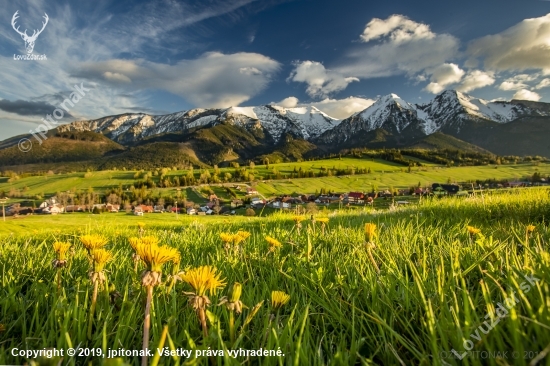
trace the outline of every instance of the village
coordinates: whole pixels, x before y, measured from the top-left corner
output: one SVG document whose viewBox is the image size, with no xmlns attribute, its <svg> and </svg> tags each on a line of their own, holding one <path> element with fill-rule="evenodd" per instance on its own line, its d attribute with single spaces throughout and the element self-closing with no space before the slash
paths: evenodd
<svg viewBox="0 0 550 366">
<path fill-rule="evenodd" d="M 255 216 L 257 211 L 266 209 L 268 213 L 277 210 L 294 210 L 298 212 L 316 212 L 320 207 L 339 208 L 367 206 L 374 206 L 376 201 L 384 200 L 386 204 L 376 205 L 384 207 L 406 205 L 418 201 L 419 197 L 432 196 L 468 196 L 477 191 L 547 185 L 549 182 L 544 181 L 536 183 L 526 182 L 508 182 L 477 185 L 433 183 L 431 187 L 412 187 L 408 189 L 389 189 L 367 192 L 359 192 L 355 191 L 339 193 L 325 192 L 313 194 L 282 195 L 266 198 L 253 187 L 247 186 L 233 185 L 232 188 L 245 192 L 245 198 L 221 199 L 213 192 L 204 196 L 203 203 L 196 202 L 183 198 L 175 198 L 171 201 L 160 198 L 155 204 L 150 200 L 137 204 L 124 204 L 109 202 L 109 198 L 105 196 L 104 201 L 91 204 L 70 204 L 56 196 L 43 200 L 37 207 L 8 202 L 6 198 L 0 198 L 0 202 L 3 206 L 3 216 L 17 216 L 38 214 L 47 215 L 54 215 L 66 213 L 88 213 L 95 214 L 124 212 L 131 215 L 140 216 L 157 213 L 170 213 L 202 216 L 207 215 L 238 215 Z"/>
</svg>

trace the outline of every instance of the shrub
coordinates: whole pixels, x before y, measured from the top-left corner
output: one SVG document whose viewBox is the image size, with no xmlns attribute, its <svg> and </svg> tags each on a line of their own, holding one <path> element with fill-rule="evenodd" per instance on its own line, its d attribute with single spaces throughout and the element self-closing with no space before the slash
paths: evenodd
<svg viewBox="0 0 550 366">
<path fill-rule="evenodd" d="M 248 208 L 246 211 L 245 215 L 248 216 L 254 216 L 256 215 L 255 211 L 251 208 Z"/>
</svg>

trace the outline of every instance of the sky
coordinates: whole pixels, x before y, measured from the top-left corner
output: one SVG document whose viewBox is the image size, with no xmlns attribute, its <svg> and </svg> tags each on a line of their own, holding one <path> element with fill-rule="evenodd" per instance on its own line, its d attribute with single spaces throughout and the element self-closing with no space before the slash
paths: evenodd
<svg viewBox="0 0 550 366">
<path fill-rule="evenodd" d="M 454 89 L 487 100 L 521 99 L 550 102 L 550 0 L 482 0 L 457 2 L 396 0 L 389 2 L 358 0 L 160 0 L 156 1 L 102 0 L 87 2 L 76 0 L 2 0 L 0 25 L 0 140 L 33 130 L 67 98 L 74 97 L 72 105 L 65 103 L 64 115 L 56 114 L 58 124 L 124 113 L 165 114 L 195 108 L 220 108 L 274 104 L 289 108 L 313 105 L 333 117 L 342 119 L 369 106 L 380 96 L 394 93 L 411 103 L 425 104 L 443 90 Z M 23 37 L 24 30 L 29 37 L 37 33 L 32 54 L 46 56 L 46 60 L 20 60 L 29 51 Z M 85 90 L 75 99 L 75 84 Z"/>
</svg>

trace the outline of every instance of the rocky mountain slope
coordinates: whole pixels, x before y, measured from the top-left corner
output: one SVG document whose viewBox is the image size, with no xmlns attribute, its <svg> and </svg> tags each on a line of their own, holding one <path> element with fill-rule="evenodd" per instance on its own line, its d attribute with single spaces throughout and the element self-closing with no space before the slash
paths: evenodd
<svg viewBox="0 0 550 366">
<path fill-rule="evenodd" d="M 99 133 L 121 144 L 132 144 L 152 136 L 168 133 L 187 133 L 198 128 L 213 127 L 222 123 L 226 123 L 241 127 L 249 131 L 259 131 L 272 139 L 274 143 L 278 143 L 284 133 L 289 133 L 298 138 L 309 139 L 315 138 L 324 132 L 337 126 L 340 121 L 327 115 L 314 107 L 294 108 L 289 109 L 276 106 L 266 105 L 257 107 L 233 107 L 226 109 L 197 109 L 165 115 L 155 116 L 144 114 L 127 114 L 86 121 L 79 121 L 58 127 L 59 132 L 78 131 L 91 131 Z"/>
<path fill-rule="evenodd" d="M 155 156 L 155 152 L 163 151 L 162 163 L 177 162 L 212 165 L 232 161 L 264 160 L 277 161 L 293 160 L 332 153 L 351 148 L 402 148 L 451 149 L 503 155 L 540 155 L 550 157 L 550 108 L 550 104 L 515 100 L 509 101 L 488 101 L 455 91 L 449 90 L 441 93 L 427 104 L 412 104 L 393 94 L 381 97 L 373 105 L 343 120 L 335 119 L 314 107 L 285 108 L 271 105 L 252 107 L 233 107 L 225 109 L 195 109 L 164 115 L 152 115 L 141 113 L 126 114 L 85 121 L 77 121 L 50 131 L 49 136 L 57 138 L 52 143 L 33 147 L 33 152 L 20 158 L 17 143 L 23 136 L 13 137 L 0 142 L 0 166 L 8 166 L 56 161 L 80 161 L 88 155 L 93 159 L 103 156 L 114 164 L 120 163 L 116 157 L 124 158 L 123 162 L 136 161 L 137 156 Z M 51 147 L 63 144 L 58 138 L 72 139 L 72 149 L 55 149 L 56 153 L 51 154 Z M 89 145 L 91 154 L 85 153 Z M 171 148 L 176 156 L 170 156 Z"/>
</svg>

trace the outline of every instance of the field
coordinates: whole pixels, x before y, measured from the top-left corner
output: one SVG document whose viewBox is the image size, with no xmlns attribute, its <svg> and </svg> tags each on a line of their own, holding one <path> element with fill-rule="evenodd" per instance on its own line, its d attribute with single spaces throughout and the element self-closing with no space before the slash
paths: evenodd
<svg viewBox="0 0 550 366">
<path fill-rule="evenodd" d="M 550 165 L 546 163 L 492 166 L 444 167 L 424 162 L 425 166 L 412 168 L 409 173 L 406 167 L 386 161 L 361 158 L 336 158 L 311 162 L 271 164 L 267 170 L 265 165 L 248 168 L 255 178 L 255 182 L 245 182 L 249 184 L 257 184 L 257 191 L 267 197 L 276 195 L 297 193 L 312 194 L 323 189 L 339 192 L 360 191 L 369 191 L 373 189 L 406 188 L 419 185 L 428 186 L 435 182 L 471 182 L 477 180 L 498 179 L 516 180 L 531 177 L 536 171 L 543 176 L 550 176 Z M 116 171 L 103 171 L 72 173 L 24 177 L 15 180 L 7 177 L 0 177 L 0 190 L 6 193 L 15 192 L 25 197 L 32 198 L 37 196 L 46 197 L 53 195 L 57 192 L 94 190 L 102 193 L 109 189 L 121 187 L 127 188 L 141 179 L 135 178 L 137 171 Z M 292 178 L 269 180 L 262 180 L 265 176 L 275 170 L 283 176 L 289 176 L 296 170 L 311 171 L 317 174 L 324 168 L 333 168 L 338 169 L 370 169 L 370 173 L 363 174 L 309 178 Z M 153 196 L 168 195 L 176 196 L 176 188 L 154 188 L 152 192 Z M 216 188 L 216 184 L 209 185 L 222 200 L 230 200 L 231 196 L 222 188 Z M 189 189 L 185 189 L 188 199 L 199 202 L 205 200 Z M 186 175 L 188 171 L 170 170 L 165 175 L 173 177 Z M 221 168 L 220 176 L 227 172 L 234 173 L 234 168 Z M 158 183 L 158 177 L 153 175 L 152 179 Z M 195 170 L 195 176 L 199 176 L 201 171 Z M 238 197 L 243 197 L 237 190 Z"/>
<path fill-rule="evenodd" d="M 318 214 L 314 220 L 276 213 L 267 217 L 200 217 L 153 215 L 142 228 L 138 217 L 94 215 L 83 221 L 62 221 L 68 215 L 25 219 L 29 227 L 11 230 L 19 224 L 16 219 L 3 222 L 0 251 L 1 282 L 0 307 L 0 364 L 22 364 L 28 360 L 19 350 L 86 348 L 94 350 L 80 356 L 62 356 L 62 365 L 107 364 L 140 364 L 140 356 L 127 356 L 110 360 L 101 356 L 114 349 L 141 350 L 144 338 L 155 355 L 158 347 L 175 355 L 148 358 L 150 365 L 259 365 L 550 365 L 550 261 L 549 244 L 550 190 L 541 188 L 479 194 L 468 198 L 425 199 L 416 207 Z M 101 243 L 97 236 L 106 238 L 105 248 L 114 258 L 98 256 L 98 249 L 87 251 L 82 243 Z M 157 238 L 162 248 L 129 238 L 141 236 Z M 168 263 L 150 263 L 156 252 L 163 252 Z M 55 250 L 54 242 L 70 243 L 69 248 Z M 272 356 L 255 356 L 258 349 L 271 351 Z M 215 274 L 204 268 L 194 271 L 201 266 L 213 266 Z M 190 359 L 180 353 L 182 349 L 191 351 Z M 81 237 L 86 234 L 95 235 L 95 241 Z M 246 306 L 239 315 L 240 301 Z M 237 356 L 231 350 L 241 350 Z"/>
</svg>

